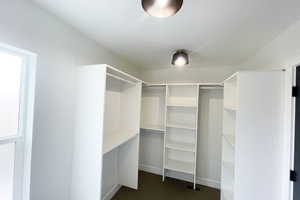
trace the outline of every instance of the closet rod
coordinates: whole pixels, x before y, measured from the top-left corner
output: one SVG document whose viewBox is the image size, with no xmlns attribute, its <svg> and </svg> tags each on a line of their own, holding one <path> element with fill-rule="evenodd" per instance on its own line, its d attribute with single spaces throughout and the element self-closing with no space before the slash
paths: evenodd
<svg viewBox="0 0 300 200">
<path fill-rule="evenodd" d="M 223 83 L 151 83 L 143 82 L 143 84 L 147 87 L 160 87 L 169 85 L 170 86 L 190 86 L 195 85 L 195 86 L 199 85 L 201 87 L 223 87 Z"/>
<path fill-rule="evenodd" d="M 137 84 L 135 82 L 127 80 L 116 75 L 110 74 L 112 73 L 107 73 L 107 75 L 113 78 L 126 82 L 130 84 L 134 84 L 132 85 Z"/>
<path fill-rule="evenodd" d="M 132 79 L 138 82 L 142 82 L 143 81 L 133 76 L 132 75 L 122 71 L 116 68 L 109 65 L 107 65 L 107 67 L 108 69 L 123 75 L 130 78 L 131 79 Z"/>
</svg>

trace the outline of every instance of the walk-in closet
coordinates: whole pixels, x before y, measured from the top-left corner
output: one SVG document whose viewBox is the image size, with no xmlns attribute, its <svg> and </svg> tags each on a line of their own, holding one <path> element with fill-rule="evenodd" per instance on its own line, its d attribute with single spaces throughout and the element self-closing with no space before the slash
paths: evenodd
<svg viewBox="0 0 300 200">
<path fill-rule="evenodd" d="M 234 74 L 220 83 L 152 83 L 143 81 L 108 65 L 81 66 L 77 72 L 77 101 L 75 147 L 73 163 L 73 178 L 71 191 L 74 199 L 98 196 L 102 200 L 118 199 L 127 196 L 134 199 L 146 194 L 144 190 L 152 184 L 167 186 L 171 184 L 181 184 L 182 190 L 201 194 L 205 187 L 215 189 L 212 193 L 223 200 L 246 199 L 260 198 L 266 190 L 273 199 L 279 199 L 280 192 L 274 188 L 279 187 L 284 172 L 278 165 L 283 158 L 280 150 L 285 146 L 279 142 L 284 137 L 280 134 L 284 129 L 280 122 L 284 120 L 284 99 L 285 72 L 280 70 L 261 72 L 239 72 Z M 268 175 L 271 183 L 265 182 L 262 177 Z M 273 167 L 266 169 L 270 163 Z"/>
<path fill-rule="evenodd" d="M 300 200 L 300 11 L 300 0 L 225 0 L 88 0 L 1 0 L 0 7 L 0 200 Z"/>
</svg>

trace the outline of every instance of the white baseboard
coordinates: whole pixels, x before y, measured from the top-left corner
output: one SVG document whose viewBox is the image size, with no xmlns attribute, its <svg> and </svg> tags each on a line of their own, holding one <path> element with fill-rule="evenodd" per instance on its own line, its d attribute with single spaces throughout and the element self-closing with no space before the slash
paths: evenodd
<svg viewBox="0 0 300 200">
<path fill-rule="evenodd" d="M 160 168 L 148 165 L 139 165 L 139 169 L 142 171 L 143 171 L 159 175 L 162 175 L 162 169 Z"/>
<path fill-rule="evenodd" d="M 221 189 L 220 182 L 215 180 L 205 178 L 197 177 L 197 184 L 203 185 L 206 186 L 217 189 Z"/>
<path fill-rule="evenodd" d="M 115 185 L 104 195 L 103 200 L 111 200 L 114 196 L 119 190 L 122 186 L 120 185 Z"/>
<path fill-rule="evenodd" d="M 214 188 L 219 189 L 220 189 L 220 182 L 218 181 L 205 178 L 197 177 L 197 184 L 198 184 Z M 140 165 L 139 168 L 140 170 L 155 174 L 160 175 L 162 175 L 162 169 L 154 166 L 144 165 Z M 171 174 L 169 174 L 170 177 L 186 181 L 191 182 L 192 182 L 191 178 L 175 172 Z"/>
</svg>

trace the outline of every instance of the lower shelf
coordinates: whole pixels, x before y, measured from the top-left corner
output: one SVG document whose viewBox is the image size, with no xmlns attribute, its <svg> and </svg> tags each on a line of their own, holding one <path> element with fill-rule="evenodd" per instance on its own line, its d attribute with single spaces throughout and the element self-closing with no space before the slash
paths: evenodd
<svg viewBox="0 0 300 200">
<path fill-rule="evenodd" d="M 119 130 L 121 131 L 117 131 L 106 133 L 105 134 L 103 144 L 103 154 L 107 153 L 111 151 L 121 145 L 127 142 L 132 139 L 138 135 L 139 134 L 134 131 L 129 131 Z"/>
<path fill-rule="evenodd" d="M 222 195 L 224 200 L 234 200 L 234 195 L 233 191 L 224 189 L 223 191 L 222 189 Z"/>
<path fill-rule="evenodd" d="M 186 143 L 182 143 L 176 142 L 167 141 L 166 143 L 166 147 L 169 149 L 172 149 L 180 151 L 191 152 L 195 152 L 196 148 L 195 149 L 195 144 Z"/>
<path fill-rule="evenodd" d="M 166 161 L 165 165 L 165 169 L 176 171 L 184 173 L 191 174 L 193 175 L 194 173 L 194 163 L 190 162 L 187 162 L 175 160 L 170 160 L 170 159 Z"/>
<path fill-rule="evenodd" d="M 152 125 L 146 124 L 148 125 L 142 125 L 141 129 L 151 130 L 163 132 L 165 131 L 165 129 L 164 125 Z"/>
<path fill-rule="evenodd" d="M 233 162 L 227 161 L 222 161 L 222 168 L 223 166 L 225 170 L 226 168 L 234 178 L 234 173 L 235 167 Z"/>
<path fill-rule="evenodd" d="M 188 125 L 178 124 L 168 123 L 167 126 L 169 128 L 186 129 L 191 130 L 196 130 L 196 127 L 191 126 L 193 125 Z"/>
</svg>

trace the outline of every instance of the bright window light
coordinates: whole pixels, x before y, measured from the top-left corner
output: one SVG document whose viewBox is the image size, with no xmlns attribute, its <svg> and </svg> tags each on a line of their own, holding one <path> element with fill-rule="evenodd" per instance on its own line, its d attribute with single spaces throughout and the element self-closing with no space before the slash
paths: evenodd
<svg viewBox="0 0 300 200">
<path fill-rule="evenodd" d="M 0 137 L 5 137 L 18 134 L 19 119 L 20 95 L 21 76 L 22 62 L 22 57 L 16 56 L 10 54 L 4 53 L 0 51 Z"/>
</svg>

